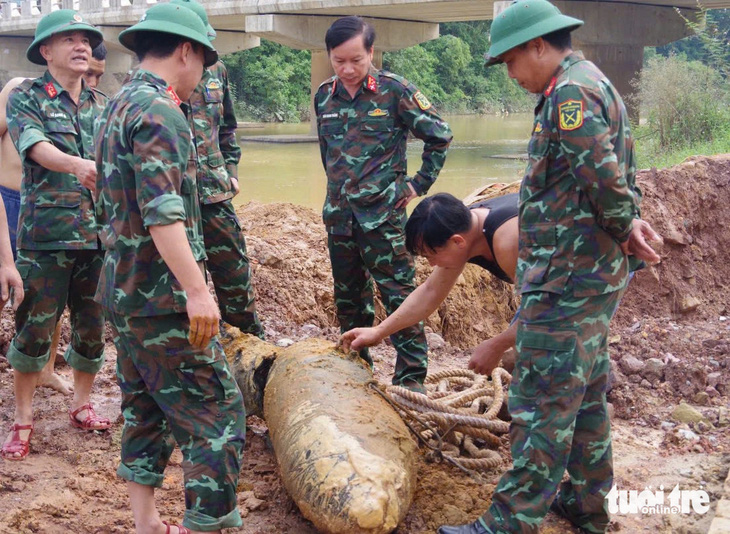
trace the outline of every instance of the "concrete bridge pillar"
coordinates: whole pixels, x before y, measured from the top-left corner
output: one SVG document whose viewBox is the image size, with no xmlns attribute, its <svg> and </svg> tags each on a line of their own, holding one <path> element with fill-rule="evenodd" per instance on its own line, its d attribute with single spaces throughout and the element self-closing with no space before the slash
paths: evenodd
<svg viewBox="0 0 730 534">
<path fill-rule="evenodd" d="M 638 122 L 639 116 L 638 103 L 632 101 L 631 96 L 633 92 L 631 81 L 638 78 L 643 64 L 644 46 L 661 46 L 694 34 L 674 8 L 653 5 L 612 3 L 587 1 L 556 1 L 555 3 L 563 13 L 585 21 L 584 25 L 573 33 L 573 48 L 584 52 L 586 58 L 592 61 L 607 75 L 624 99 L 632 120 Z M 682 10 L 683 15 L 691 20 L 697 19 L 697 10 Z"/>
<path fill-rule="evenodd" d="M 312 97 L 321 83 L 334 74 L 325 48 L 324 39 L 327 30 L 333 22 L 339 18 L 335 16 L 258 15 L 246 17 L 245 31 L 295 49 L 311 49 L 310 106 L 310 116 L 314 118 Z M 373 63 L 378 68 L 382 67 L 383 52 L 405 48 L 439 37 L 439 26 L 435 23 L 425 23 L 365 18 L 369 23 L 373 25 L 376 35 Z M 312 132 L 316 133 L 316 123 L 312 121 Z"/>
</svg>

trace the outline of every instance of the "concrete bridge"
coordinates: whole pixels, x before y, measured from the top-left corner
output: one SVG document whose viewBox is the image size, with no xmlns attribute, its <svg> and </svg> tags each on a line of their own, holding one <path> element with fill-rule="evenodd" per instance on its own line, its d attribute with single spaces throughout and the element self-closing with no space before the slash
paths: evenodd
<svg viewBox="0 0 730 534">
<path fill-rule="evenodd" d="M 489 20 L 509 3 L 491 0 L 200 0 L 206 8 L 212 25 L 218 33 L 215 44 L 222 55 L 258 46 L 262 37 L 294 48 L 312 50 L 311 83 L 313 90 L 332 73 L 324 47 L 324 35 L 331 22 L 340 16 L 354 14 L 367 18 L 377 31 L 375 63 L 382 62 L 382 52 L 404 48 L 439 37 L 438 22 Z M 561 0 L 554 3 L 565 13 L 585 20 L 585 26 L 574 33 L 574 48 L 583 50 L 612 80 L 622 94 L 631 93 L 630 81 L 641 71 L 644 46 L 660 46 L 691 34 L 675 8 L 679 8 L 687 18 L 695 18 L 698 12 L 696 0 L 600 0 Z M 1 0 L 0 9 L 0 84 L 13 77 L 40 75 L 42 69 L 28 62 L 25 53 L 40 17 L 62 7 L 75 9 L 103 31 L 109 52 L 106 77 L 101 87 L 110 93 L 116 90 L 122 77 L 132 65 L 133 58 L 117 41 L 118 32 L 138 21 L 142 14 L 155 0 Z M 730 0 L 702 0 L 705 8 L 730 8 Z"/>
</svg>

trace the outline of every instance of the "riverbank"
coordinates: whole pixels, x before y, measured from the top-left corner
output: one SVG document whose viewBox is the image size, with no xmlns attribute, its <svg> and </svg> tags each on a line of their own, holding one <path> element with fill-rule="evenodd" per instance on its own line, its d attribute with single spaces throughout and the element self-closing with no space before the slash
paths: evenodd
<svg viewBox="0 0 730 534">
<path fill-rule="evenodd" d="M 610 343 L 612 376 L 610 397 L 617 489 L 642 491 L 646 487 L 708 491 L 711 506 L 707 513 L 637 515 L 627 514 L 615 516 L 616 529 L 629 533 L 641 532 L 705 534 L 712 520 L 730 464 L 730 248 L 727 211 L 730 204 L 730 156 L 697 157 L 670 169 L 642 171 L 638 179 L 645 195 L 641 213 L 665 238 L 661 264 L 637 273 L 612 324 Z M 134 529 L 125 486 L 116 476 L 121 426 L 118 389 L 115 382 L 115 348 L 108 338 L 106 362 L 91 394 L 99 413 L 116 421 L 111 432 L 89 434 L 70 428 L 66 412 L 68 398 L 41 388 L 35 398 L 35 429 L 31 454 L 25 462 L 0 462 L 0 533 L 127 533 Z M 290 204 L 249 203 L 237 209 L 247 236 L 260 315 L 270 342 L 319 337 L 335 342 L 338 337 L 325 232 L 318 211 Z M 430 372 L 465 366 L 472 346 L 505 328 L 517 304 L 511 288 L 475 266 L 468 266 L 451 295 L 429 320 Z M 415 500 L 399 534 L 433 532 L 439 525 L 470 522 L 485 510 L 500 474 L 510 465 L 507 436 L 498 449 L 505 460 L 480 483 L 448 465 L 431 463 L 421 456 Z M 303 519 L 281 485 L 275 458 L 268 445 L 266 422 L 249 417 L 246 449 L 238 495 L 245 527 L 227 532 L 313 534 L 313 526 Z M 181 457 L 176 451 L 156 499 L 164 520 L 180 520 L 183 510 Z M 0 432 L 4 435 L 13 417 L 12 371 L 0 355 Z M 393 372 L 394 350 L 386 344 L 373 349 L 376 379 L 386 383 Z M 12 314 L 5 308 L 0 319 L 0 354 L 4 354 L 13 332 Z M 575 533 L 565 521 L 548 515 L 543 534 Z M 422 281 L 430 272 L 424 261 L 418 261 L 418 278 Z M 61 362 L 57 371 L 70 378 L 70 369 Z M 64 327 L 63 346 L 69 341 L 69 329 Z"/>
</svg>

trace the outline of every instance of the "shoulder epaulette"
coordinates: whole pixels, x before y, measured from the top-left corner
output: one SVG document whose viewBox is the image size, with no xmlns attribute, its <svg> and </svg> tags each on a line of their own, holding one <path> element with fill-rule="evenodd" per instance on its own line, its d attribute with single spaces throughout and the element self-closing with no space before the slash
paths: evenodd
<svg viewBox="0 0 730 534">
<path fill-rule="evenodd" d="M 408 80 L 401 76 L 385 70 L 382 70 L 378 72 L 380 75 L 394 80 L 405 87 L 409 87 L 411 85 Z"/>
<path fill-rule="evenodd" d="M 103 97 L 108 99 L 109 97 L 107 94 L 100 90 L 96 88 L 88 88 L 93 92 L 94 92 L 98 93 L 103 96 Z"/>
<path fill-rule="evenodd" d="M 334 83 L 336 76 L 332 76 L 324 81 L 319 85 L 319 88 L 321 88 L 326 85 Z"/>
</svg>

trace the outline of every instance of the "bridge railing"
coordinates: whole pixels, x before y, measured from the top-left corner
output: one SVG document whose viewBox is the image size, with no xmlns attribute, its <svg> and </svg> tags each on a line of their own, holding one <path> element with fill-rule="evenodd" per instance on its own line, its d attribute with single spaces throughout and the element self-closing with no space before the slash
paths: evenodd
<svg viewBox="0 0 730 534">
<path fill-rule="evenodd" d="M 73 9 L 85 15 L 90 13 L 135 5 L 143 5 L 155 4 L 158 0 L 0 0 L 0 21 L 6 21 L 12 19 L 32 17 L 40 17 L 59 9 Z"/>
</svg>

